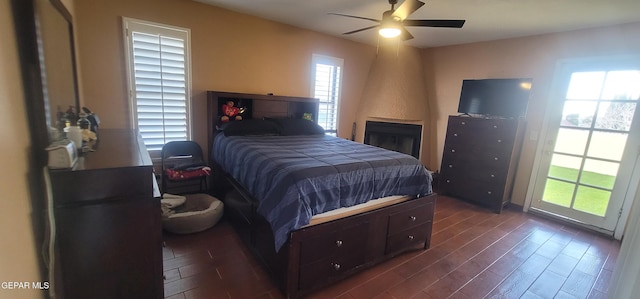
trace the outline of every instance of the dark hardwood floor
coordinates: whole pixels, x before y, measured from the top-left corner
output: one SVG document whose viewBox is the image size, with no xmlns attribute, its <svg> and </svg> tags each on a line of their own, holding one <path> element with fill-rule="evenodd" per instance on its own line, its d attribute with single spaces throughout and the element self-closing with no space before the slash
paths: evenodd
<svg viewBox="0 0 640 299">
<path fill-rule="evenodd" d="M 404 254 L 308 296 L 310 298 L 605 298 L 614 266 L 619 250 L 620 242 L 586 231 L 507 208 L 500 214 L 445 196 L 439 196 L 436 207 L 431 246 L 428 250 L 418 250 Z M 165 296 L 171 298 L 284 298 L 257 261 L 250 254 L 229 224 L 224 221 L 204 232 L 188 235 L 165 234 L 164 262 Z"/>
</svg>

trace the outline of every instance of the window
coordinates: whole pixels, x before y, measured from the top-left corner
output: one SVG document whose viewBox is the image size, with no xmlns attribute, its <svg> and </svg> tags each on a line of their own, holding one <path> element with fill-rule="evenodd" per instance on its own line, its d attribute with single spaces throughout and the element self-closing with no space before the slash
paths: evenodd
<svg viewBox="0 0 640 299">
<path fill-rule="evenodd" d="M 340 96 L 343 61 L 343 59 L 313 54 L 312 59 L 312 83 L 313 88 L 312 93 L 314 98 L 320 99 L 319 106 L 318 124 L 324 128 L 326 133 L 335 136 L 337 135 L 337 129 L 338 109 Z"/>
<path fill-rule="evenodd" d="M 190 40 L 190 30 L 186 29 L 127 18 L 123 18 L 123 24 L 128 67 L 129 96 L 131 105 L 131 117 L 134 128 L 138 129 L 146 146 L 149 151 L 159 151 L 166 142 L 173 141 L 181 141 L 190 139 L 190 68 L 189 52 Z"/>
</svg>

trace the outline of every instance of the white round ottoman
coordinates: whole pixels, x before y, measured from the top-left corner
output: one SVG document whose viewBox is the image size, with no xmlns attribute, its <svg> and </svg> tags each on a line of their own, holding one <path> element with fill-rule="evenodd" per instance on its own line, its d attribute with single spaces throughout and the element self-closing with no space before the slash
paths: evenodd
<svg viewBox="0 0 640 299">
<path fill-rule="evenodd" d="M 193 233 L 202 231 L 212 227 L 219 221 L 223 214 L 223 203 L 218 199 L 207 194 L 196 194 L 184 195 L 184 202 L 181 196 L 176 196 L 165 194 L 161 202 L 163 206 L 162 224 L 164 229 L 172 233 L 183 234 Z"/>
</svg>

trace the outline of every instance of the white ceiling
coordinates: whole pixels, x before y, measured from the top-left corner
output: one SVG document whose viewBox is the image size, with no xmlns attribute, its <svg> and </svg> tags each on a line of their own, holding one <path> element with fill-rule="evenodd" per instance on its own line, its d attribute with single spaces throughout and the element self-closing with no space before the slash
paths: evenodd
<svg viewBox="0 0 640 299">
<path fill-rule="evenodd" d="M 640 0 L 420 0 L 427 3 L 407 19 L 465 19 L 466 23 L 462 29 L 406 27 L 415 38 L 404 43 L 412 46 L 423 48 L 525 36 L 626 23 L 636 22 L 640 21 Z M 391 8 L 387 0 L 194 0 L 200 2 L 259 17 L 295 26 L 375 45 L 377 41 L 377 30 L 369 30 L 349 35 L 342 35 L 342 33 L 374 25 L 371 21 L 328 15 L 328 13 L 339 13 L 379 19 L 384 11 Z M 396 8 L 404 1 L 399 0 Z"/>
</svg>

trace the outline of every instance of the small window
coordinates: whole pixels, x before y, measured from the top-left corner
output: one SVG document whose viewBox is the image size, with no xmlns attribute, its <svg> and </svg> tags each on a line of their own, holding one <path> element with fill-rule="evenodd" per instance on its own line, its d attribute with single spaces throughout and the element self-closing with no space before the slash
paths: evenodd
<svg viewBox="0 0 640 299">
<path fill-rule="evenodd" d="M 325 129 L 325 133 L 335 136 L 337 135 L 338 115 L 338 110 L 340 97 L 343 59 L 320 55 L 313 54 L 312 59 L 312 91 L 313 97 L 320 99 L 319 106 L 318 124 Z"/>
<path fill-rule="evenodd" d="M 166 142 L 190 140 L 190 100 L 191 96 L 190 69 L 190 30 L 182 28 L 127 18 L 123 18 L 128 70 L 129 93 L 132 115 L 132 125 L 139 131 L 146 146 L 149 151 L 159 151 Z"/>
</svg>

